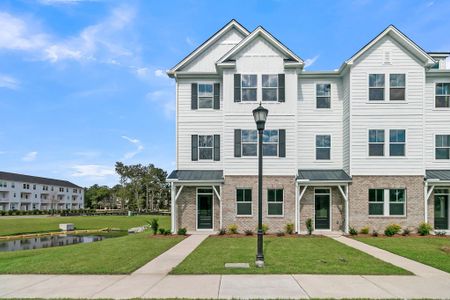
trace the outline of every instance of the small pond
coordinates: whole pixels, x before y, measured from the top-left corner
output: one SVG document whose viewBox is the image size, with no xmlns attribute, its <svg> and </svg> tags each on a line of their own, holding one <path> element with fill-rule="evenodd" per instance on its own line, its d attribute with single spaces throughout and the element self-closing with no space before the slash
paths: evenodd
<svg viewBox="0 0 450 300">
<path fill-rule="evenodd" d="M 0 240 L 0 252 L 4 252 L 36 249 L 43 248 L 56 247 L 76 244 L 83 243 L 88 243 L 100 241 L 105 239 L 123 236 L 129 234 L 125 231 L 116 231 L 112 232 L 105 232 L 92 234 L 82 235 L 60 234 L 62 235 L 44 236 L 21 239 L 7 240 Z"/>
</svg>

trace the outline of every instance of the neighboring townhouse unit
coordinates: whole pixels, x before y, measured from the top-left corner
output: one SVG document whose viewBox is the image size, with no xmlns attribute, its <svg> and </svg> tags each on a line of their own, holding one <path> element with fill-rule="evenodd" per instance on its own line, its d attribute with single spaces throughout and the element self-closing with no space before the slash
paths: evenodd
<svg viewBox="0 0 450 300">
<path fill-rule="evenodd" d="M 67 181 L 19 174 L 6 172 L 0 172 L 0 211 L 19 210 L 46 210 L 55 209 L 59 210 L 68 209 L 77 209 L 84 208 L 84 188 Z"/>
<path fill-rule="evenodd" d="M 305 220 L 312 218 L 315 230 L 348 231 L 350 226 L 359 229 L 366 226 L 379 231 L 389 224 L 397 223 L 404 227 L 415 228 L 424 221 L 439 229 L 449 230 L 450 190 L 450 71 L 444 66 L 448 53 L 427 53 L 392 24 L 334 71 L 304 71 L 304 61 L 262 27 L 250 32 L 233 19 L 167 73 L 176 80 L 176 169 L 167 177 L 172 185 L 172 231 L 185 226 L 188 230 L 215 230 L 236 224 L 240 230 L 255 230 L 257 222 L 257 134 L 252 112 L 260 103 L 269 111 L 263 142 L 264 169 L 263 192 L 263 221 L 272 232 L 282 230 L 287 223 L 294 223 L 296 232 L 306 231 Z"/>
</svg>

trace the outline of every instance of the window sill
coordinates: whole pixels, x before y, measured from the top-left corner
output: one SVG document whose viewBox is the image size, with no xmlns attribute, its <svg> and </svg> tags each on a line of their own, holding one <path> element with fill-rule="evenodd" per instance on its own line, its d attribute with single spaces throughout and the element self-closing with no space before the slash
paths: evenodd
<svg viewBox="0 0 450 300">
<path fill-rule="evenodd" d="M 266 215 L 267 218 L 280 218 L 280 219 L 285 217 L 283 216 L 285 215 Z"/>
<path fill-rule="evenodd" d="M 236 215 L 236 218 L 253 218 L 253 215 Z"/>
<path fill-rule="evenodd" d="M 317 160 L 317 159 L 313 161 L 314 163 L 325 164 L 330 164 L 334 162 L 330 159 L 331 160 Z"/>
<path fill-rule="evenodd" d="M 384 218 L 388 219 L 399 218 L 404 219 L 408 217 L 406 215 L 390 216 L 379 216 L 369 215 L 369 219 L 373 218 L 374 219 L 379 219 Z"/>
<path fill-rule="evenodd" d="M 410 103 L 409 102 L 405 100 L 372 100 L 366 100 L 366 104 L 403 104 L 401 105 Z"/>
<path fill-rule="evenodd" d="M 404 160 L 409 158 L 406 156 L 368 156 L 365 158 L 370 159 L 387 159 L 391 160 L 395 159 L 399 159 Z"/>
<path fill-rule="evenodd" d="M 247 101 L 233 102 L 236 104 L 252 104 L 252 105 L 260 103 L 269 104 L 281 104 L 286 103 L 286 101 L 282 102 L 277 101 L 279 100 L 269 101 L 262 101 L 257 100 L 253 101 Z"/>
<path fill-rule="evenodd" d="M 431 110 L 434 111 L 439 111 L 446 112 L 450 111 L 450 107 L 445 107 L 439 108 L 435 107 Z"/>
</svg>

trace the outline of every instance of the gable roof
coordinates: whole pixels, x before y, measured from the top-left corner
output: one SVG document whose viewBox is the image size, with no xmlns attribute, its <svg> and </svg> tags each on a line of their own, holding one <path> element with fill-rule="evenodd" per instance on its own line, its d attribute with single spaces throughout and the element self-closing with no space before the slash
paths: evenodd
<svg viewBox="0 0 450 300">
<path fill-rule="evenodd" d="M 392 37 L 410 52 L 423 61 L 427 65 L 432 65 L 436 62 L 429 54 L 408 37 L 397 28 L 393 25 L 389 25 L 388 27 L 357 52 L 350 58 L 345 61 L 344 65 L 353 64 L 356 59 L 357 59 L 367 51 L 373 46 L 379 42 L 382 38 L 388 35 Z"/>
<path fill-rule="evenodd" d="M 18 182 L 35 183 L 37 184 L 52 185 L 64 187 L 79 188 L 83 188 L 70 182 L 65 180 L 61 180 L 41 177 L 34 176 L 15 173 L 5 172 L 1 172 L 0 170 L 0 179 L 5 180 Z"/>
<path fill-rule="evenodd" d="M 238 22 L 234 19 L 233 19 L 215 33 L 212 36 L 199 46 L 176 65 L 170 69 L 167 73 L 171 77 L 173 77 L 175 72 L 189 63 L 195 58 L 199 56 L 205 50 L 210 46 L 233 28 L 237 30 L 245 36 L 249 36 L 250 32 Z"/>
<path fill-rule="evenodd" d="M 265 39 L 278 50 L 289 58 L 290 61 L 299 64 L 302 66 L 304 65 L 304 61 L 287 47 L 261 26 L 259 26 L 239 43 L 229 51 L 217 61 L 217 65 L 224 64 L 234 55 L 258 37 L 262 37 Z"/>
</svg>

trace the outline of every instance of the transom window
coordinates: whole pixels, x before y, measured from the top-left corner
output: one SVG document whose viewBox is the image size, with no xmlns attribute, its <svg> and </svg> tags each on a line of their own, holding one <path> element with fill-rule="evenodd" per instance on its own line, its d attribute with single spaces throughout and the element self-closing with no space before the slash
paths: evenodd
<svg viewBox="0 0 450 300">
<path fill-rule="evenodd" d="M 256 101 L 257 99 L 257 75 L 248 75 L 245 74 L 241 75 L 241 93 L 242 101 Z"/>
<path fill-rule="evenodd" d="M 316 84 L 316 108 L 321 109 L 326 108 L 330 108 L 331 106 L 331 84 Z"/>
<path fill-rule="evenodd" d="M 374 216 L 405 216 L 406 200 L 406 189 L 369 189 L 369 215 Z"/>
<path fill-rule="evenodd" d="M 446 159 L 446 160 L 450 159 L 450 135 L 436 135 L 435 140 L 435 155 L 436 159 Z"/>
<path fill-rule="evenodd" d="M 212 160 L 213 158 L 213 135 L 199 135 L 198 138 L 198 149 L 199 153 L 198 154 L 199 160 Z"/>
<path fill-rule="evenodd" d="M 405 130 L 401 130 L 395 129 L 397 130 L 390 130 L 390 156 L 405 156 L 405 145 L 406 137 Z"/>
<path fill-rule="evenodd" d="M 278 74 L 274 74 L 276 75 L 262 75 L 262 100 L 265 101 L 278 101 Z"/>
<path fill-rule="evenodd" d="M 273 216 L 279 216 L 283 215 L 283 189 L 268 189 L 268 215 Z"/>
<path fill-rule="evenodd" d="M 252 214 L 252 190 L 250 189 L 237 189 L 236 192 L 237 211 L 237 215 L 242 216 L 251 216 Z"/>
<path fill-rule="evenodd" d="M 372 101 L 383 101 L 384 99 L 385 89 L 385 75 L 383 74 L 370 74 L 369 77 L 369 100 Z"/>
<path fill-rule="evenodd" d="M 390 74 L 390 100 L 393 101 L 401 100 L 405 100 L 405 74 Z"/>
<path fill-rule="evenodd" d="M 198 84 L 198 107 L 201 108 L 213 108 L 213 84 Z"/>
<path fill-rule="evenodd" d="M 450 83 L 436 83 L 435 92 L 435 107 L 438 108 L 450 108 Z"/>
<path fill-rule="evenodd" d="M 242 156 L 257 156 L 257 145 L 258 139 L 256 130 L 242 130 L 241 144 L 242 150 Z M 279 134 L 278 130 L 264 130 L 263 135 L 263 156 L 277 156 L 278 154 Z"/>
<path fill-rule="evenodd" d="M 385 134 L 384 130 L 369 130 L 369 156 L 384 156 L 384 148 Z"/>
<path fill-rule="evenodd" d="M 330 160 L 331 144 L 331 135 L 317 135 L 316 138 L 316 160 Z"/>
</svg>

